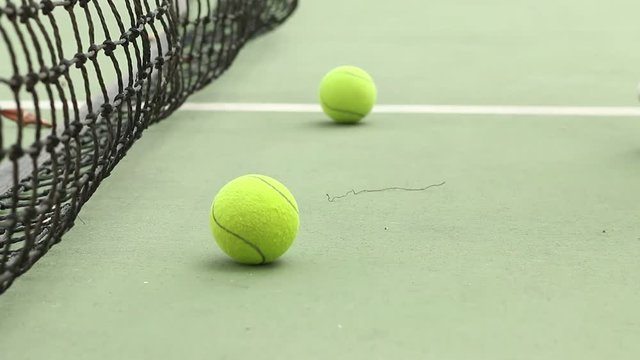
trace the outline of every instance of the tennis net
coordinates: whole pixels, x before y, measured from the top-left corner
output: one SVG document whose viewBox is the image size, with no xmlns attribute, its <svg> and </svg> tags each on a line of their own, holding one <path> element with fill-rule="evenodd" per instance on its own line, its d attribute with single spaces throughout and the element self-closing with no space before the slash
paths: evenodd
<svg viewBox="0 0 640 360">
<path fill-rule="evenodd" d="M 276 27 L 287 19 L 297 7 L 297 0 L 31 0 L 7 1 L 0 8 L 0 56 L 7 62 L 0 66 L 0 106 L 0 294 L 4 293 L 18 277 L 28 271 L 72 227 L 81 208 L 148 126 L 167 117 L 182 105 L 189 96 L 222 75 L 248 41 Z"/>
</svg>

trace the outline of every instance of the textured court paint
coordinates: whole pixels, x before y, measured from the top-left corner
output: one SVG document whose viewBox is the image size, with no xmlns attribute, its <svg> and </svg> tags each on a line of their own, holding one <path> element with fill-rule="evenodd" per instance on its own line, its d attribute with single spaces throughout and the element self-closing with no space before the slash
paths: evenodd
<svg viewBox="0 0 640 360">
<path fill-rule="evenodd" d="M 225 357 L 331 359 L 419 358 L 456 359 L 635 359 L 639 350 L 640 232 L 637 221 L 640 205 L 640 144 L 633 134 L 640 132 L 640 124 L 635 119 L 565 118 L 425 117 L 420 115 L 386 118 L 361 126 L 335 128 L 308 114 L 266 114 L 258 118 L 249 114 L 219 114 L 214 123 L 206 113 L 196 113 L 159 124 L 148 132 L 81 213 L 81 221 L 55 250 L 0 300 L 0 343 L 7 358 L 70 359 L 92 353 L 92 359 L 113 359 L 123 354 L 138 359 Z M 206 223 L 210 198 L 229 178 L 254 171 L 284 179 L 303 207 L 304 222 L 295 245 L 280 262 L 267 267 L 239 267 L 217 252 Z M 420 193 L 388 192 L 347 198 L 329 203 L 324 193 L 339 194 L 350 188 L 416 187 L 447 180 L 446 186 Z M 226 152 L 225 161 L 211 161 L 211 153 L 221 153 L 241 146 L 243 151 Z"/>
<path fill-rule="evenodd" d="M 302 2 L 298 15 L 275 36 L 261 39 L 248 48 L 231 70 L 232 75 L 215 84 L 216 91 L 196 95 L 190 102 L 212 102 L 316 103 L 317 84 L 329 68 L 347 63 L 359 65 L 374 75 L 380 92 L 379 104 L 539 105 L 582 106 L 638 106 L 636 87 L 640 79 L 640 49 L 637 45 L 640 26 L 636 15 L 640 4 L 634 0 L 613 0 L 611 4 L 597 1 L 562 0 L 524 1 L 492 0 L 488 1 L 408 0 L 377 2 L 373 7 L 370 0 Z"/>
<path fill-rule="evenodd" d="M 378 115 L 375 122 L 347 128 L 326 125 L 318 114 L 180 113 L 148 131 L 85 207 L 76 226 L 55 249 L 0 299 L 0 344 L 3 359 L 212 359 L 494 359 L 637 360 L 640 332 L 640 229 L 640 122 L 633 118 L 470 116 Z M 202 101 L 313 103 L 319 76 L 336 62 L 364 60 L 386 90 L 383 103 L 636 105 L 625 85 L 635 86 L 640 59 L 635 38 L 640 30 L 638 1 L 436 1 L 403 0 L 388 2 L 332 1 L 305 1 L 293 23 L 251 45 L 221 82 L 197 97 Z M 227 178 L 255 171 L 285 179 L 301 204 L 305 220 L 296 245 L 279 264 L 258 268 L 237 266 L 216 252 L 207 224 L 210 199 Z M 422 193 L 379 193 L 328 203 L 324 193 L 339 194 L 350 188 L 415 187 L 447 180 L 447 186 Z M 282 87 L 283 73 L 290 82 Z M 394 72 L 383 70 L 394 63 Z"/>
</svg>

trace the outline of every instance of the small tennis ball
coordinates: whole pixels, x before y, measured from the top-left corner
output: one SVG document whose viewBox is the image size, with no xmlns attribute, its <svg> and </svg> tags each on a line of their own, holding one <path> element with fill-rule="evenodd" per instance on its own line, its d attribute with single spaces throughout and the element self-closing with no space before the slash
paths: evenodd
<svg viewBox="0 0 640 360">
<path fill-rule="evenodd" d="M 376 101 L 377 95 L 376 87 L 370 75 L 362 69 L 352 66 L 341 66 L 330 71 L 323 79 L 320 86 L 320 101 L 324 112 L 337 123 L 345 123 L 350 124 L 358 122 L 367 116 L 371 111 Z"/>
<path fill-rule="evenodd" d="M 272 178 L 261 175 L 245 175 L 229 182 L 221 189 L 215 197 L 210 211 L 210 226 L 215 239 L 218 245 L 226 254 L 239 263 L 250 264 L 264 264 L 272 262 L 284 254 L 292 244 L 297 234 L 299 227 L 298 204 L 290 192 L 283 184 Z"/>
</svg>

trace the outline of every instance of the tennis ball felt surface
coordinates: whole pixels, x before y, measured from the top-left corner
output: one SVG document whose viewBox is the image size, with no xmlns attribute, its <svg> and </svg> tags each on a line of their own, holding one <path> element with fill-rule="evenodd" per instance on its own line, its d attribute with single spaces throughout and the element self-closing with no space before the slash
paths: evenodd
<svg viewBox="0 0 640 360">
<path fill-rule="evenodd" d="M 341 66 L 330 71 L 323 79 L 320 86 L 320 101 L 324 112 L 337 123 L 355 123 L 360 121 L 370 113 L 376 101 L 377 95 L 377 89 L 371 76 L 366 72 L 358 67 L 350 66 Z"/>
<path fill-rule="evenodd" d="M 264 264 L 272 262 L 280 257 L 289 249 L 296 237 L 299 227 L 299 219 L 298 206 L 294 197 L 286 187 L 275 179 L 262 175 L 245 175 L 229 182 L 217 193 L 212 205 L 210 215 L 210 224 L 215 239 L 220 248 L 230 257 L 238 262 L 246 264 Z"/>
</svg>

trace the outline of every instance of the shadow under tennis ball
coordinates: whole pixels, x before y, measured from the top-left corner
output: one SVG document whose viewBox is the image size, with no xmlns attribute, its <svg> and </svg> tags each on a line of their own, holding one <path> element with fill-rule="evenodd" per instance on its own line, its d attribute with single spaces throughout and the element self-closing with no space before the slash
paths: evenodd
<svg viewBox="0 0 640 360">
<path fill-rule="evenodd" d="M 250 265 L 238 263 L 228 258 L 220 256 L 216 256 L 216 257 L 208 259 L 201 264 L 206 269 L 212 271 L 228 273 L 248 273 L 252 272 L 254 273 L 275 271 L 287 267 L 287 260 L 283 258 L 279 259 L 272 263 L 260 265 Z"/>
<path fill-rule="evenodd" d="M 319 128 L 334 129 L 356 128 L 369 126 L 369 124 L 366 120 L 355 123 L 337 123 L 330 120 L 324 119 L 316 120 L 309 122 L 304 123 L 311 127 Z"/>
</svg>

